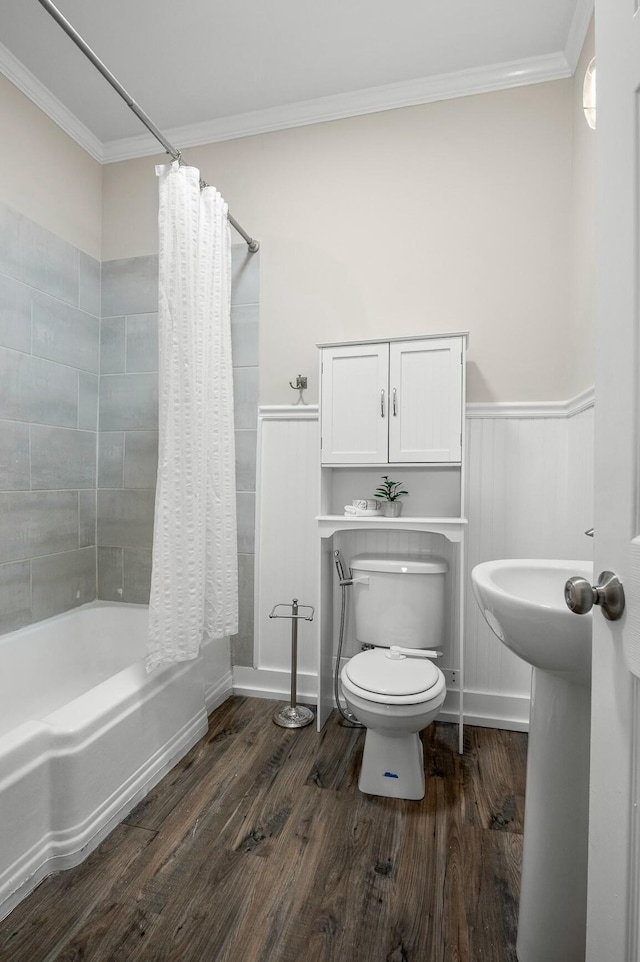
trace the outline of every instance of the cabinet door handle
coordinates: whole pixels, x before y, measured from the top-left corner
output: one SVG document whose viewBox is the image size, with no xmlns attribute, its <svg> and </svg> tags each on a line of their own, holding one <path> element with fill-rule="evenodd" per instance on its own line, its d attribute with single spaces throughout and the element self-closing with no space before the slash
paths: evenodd
<svg viewBox="0 0 640 962">
<path fill-rule="evenodd" d="M 385 418 L 385 392 L 382 388 L 380 398 L 380 414 L 381 418 Z"/>
<path fill-rule="evenodd" d="M 397 416 L 397 390 L 394 386 L 393 391 L 393 417 Z"/>
</svg>

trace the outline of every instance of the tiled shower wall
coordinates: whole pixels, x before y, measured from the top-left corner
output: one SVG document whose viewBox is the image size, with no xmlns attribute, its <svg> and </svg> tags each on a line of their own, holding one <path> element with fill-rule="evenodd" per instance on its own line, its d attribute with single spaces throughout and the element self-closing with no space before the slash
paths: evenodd
<svg viewBox="0 0 640 962">
<path fill-rule="evenodd" d="M 146 603 L 149 597 L 157 451 L 157 367 L 157 256 L 109 261 L 102 264 L 102 316 L 100 346 L 100 397 L 97 492 L 98 596 L 102 599 Z M 232 324 L 234 383 L 240 605 L 240 631 L 233 641 L 233 662 L 250 665 L 253 653 L 254 516 L 255 512 L 259 289 L 259 260 L 242 245 L 233 248 Z"/>
<path fill-rule="evenodd" d="M 95 599 L 96 591 L 95 521 L 96 517 L 96 444 L 99 368 L 100 263 L 5 205 L 0 205 L 0 634 Z"/>
<path fill-rule="evenodd" d="M 98 597 L 105 600 L 145 603 L 149 600 L 158 430 L 158 350 L 157 346 L 158 256 L 104 262 L 102 266 L 102 312 L 100 346 L 100 384 L 97 497 Z"/>
</svg>

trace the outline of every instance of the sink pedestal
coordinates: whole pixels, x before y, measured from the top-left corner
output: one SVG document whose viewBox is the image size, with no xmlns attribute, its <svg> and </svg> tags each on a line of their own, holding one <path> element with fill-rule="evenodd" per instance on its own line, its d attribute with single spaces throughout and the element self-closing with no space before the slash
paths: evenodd
<svg viewBox="0 0 640 962">
<path fill-rule="evenodd" d="M 569 673 L 565 676 L 534 668 L 527 764 L 524 841 L 517 949 L 518 962 L 584 962 L 586 930 L 590 706 L 590 682 Z"/>
</svg>

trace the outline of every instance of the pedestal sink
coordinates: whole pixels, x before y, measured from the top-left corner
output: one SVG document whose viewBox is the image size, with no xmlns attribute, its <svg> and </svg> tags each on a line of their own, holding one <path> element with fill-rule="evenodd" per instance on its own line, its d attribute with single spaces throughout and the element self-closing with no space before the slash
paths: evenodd
<svg viewBox="0 0 640 962">
<path fill-rule="evenodd" d="M 591 665 L 591 614 L 579 617 L 568 610 L 564 598 L 564 584 L 575 574 L 592 581 L 592 563 L 581 561 L 529 560 L 503 560 L 482 563 L 471 571 L 474 594 L 487 623 L 502 643 L 533 667 L 530 724 L 528 749 L 523 860 L 517 944 L 518 962 L 585 962 Z"/>
</svg>

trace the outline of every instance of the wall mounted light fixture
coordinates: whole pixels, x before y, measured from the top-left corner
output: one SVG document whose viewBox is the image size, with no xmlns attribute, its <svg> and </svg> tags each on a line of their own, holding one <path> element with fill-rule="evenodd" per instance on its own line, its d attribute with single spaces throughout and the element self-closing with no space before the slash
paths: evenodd
<svg viewBox="0 0 640 962">
<path fill-rule="evenodd" d="M 596 129 L 596 61 L 593 57 L 588 66 L 585 75 L 583 87 L 583 106 L 586 122 L 592 129 Z"/>
</svg>

